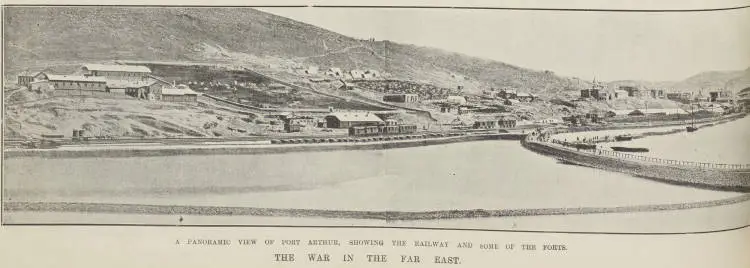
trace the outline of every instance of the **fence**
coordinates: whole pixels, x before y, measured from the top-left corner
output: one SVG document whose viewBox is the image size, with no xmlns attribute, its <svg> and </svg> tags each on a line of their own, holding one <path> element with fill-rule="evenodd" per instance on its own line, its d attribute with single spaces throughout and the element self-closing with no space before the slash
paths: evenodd
<svg viewBox="0 0 750 268">
<path fill-rule="evenodd" d="M 739 169 L 750 169 L 750 164 L 726 164 L 712 163 L 665 159 L 640 155 L 631 154 L 614 151 L 599 149 L 594 149 L 592 150 L 580 150 L 583 152 L 599 155 L 618 158 L 626 160 L 633 160 L 653 163 L 671 165 L 702 168 L 719 169 L 730 169 L 734 170 Z"/>
</svg>

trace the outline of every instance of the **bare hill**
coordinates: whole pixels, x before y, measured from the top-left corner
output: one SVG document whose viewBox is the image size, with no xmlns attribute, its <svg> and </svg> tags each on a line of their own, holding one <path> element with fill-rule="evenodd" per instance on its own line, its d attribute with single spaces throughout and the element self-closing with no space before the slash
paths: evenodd
<svg viewBox="0 0 750 268">
<path fill-rule="evenodd" d="M 248 8 L 118 8 L 80 7 L 58 8 L 34 7 L 5 7 L 6 66 L 12 73 L 25 69 L 64 65 L 83 61 L 140 60 L 216 60 L 217 56 L 226 60 L 248 60 L 238 54 L 252 55 L 251 59 L 279 58 L 327 68 L 331 67 L 373 69 L 388 72 L 395 77 L 430 82 L 443 87 L 462 85 L 471 93 L 489 87 L 508 87 L 522 89 L 543 94 L 553 94 L 568 88 L 572 91 L 581 84 L 547 71 L 535 71 L 496 61 L 481 59 L 435 49 L 384 41 L 369 42 L 348 37 L 311 25 Z"/>
</svg>

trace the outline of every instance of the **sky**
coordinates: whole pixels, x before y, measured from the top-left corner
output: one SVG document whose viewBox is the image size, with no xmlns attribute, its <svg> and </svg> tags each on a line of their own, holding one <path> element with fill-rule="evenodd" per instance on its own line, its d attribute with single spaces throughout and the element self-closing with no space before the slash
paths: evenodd
<svg viewBox="0 0 750 268">
<path fill-rule="evenodd" d="M 744 70 L 750 66 L 750 8 L 730 11 L 663 13 L 539 11 L 440 9 L 332 8 L 305 7 L 301 8 L 258 8 L 263 11 L 311 24 L 349 36 L 362 39 L 371 38 L 439 48 L 472 56 L 496 60 L 527 68 L 552 71 L 559 75 L 608 81 L 625 80 L 676 81 L 708 70 Z"/>
</svg>

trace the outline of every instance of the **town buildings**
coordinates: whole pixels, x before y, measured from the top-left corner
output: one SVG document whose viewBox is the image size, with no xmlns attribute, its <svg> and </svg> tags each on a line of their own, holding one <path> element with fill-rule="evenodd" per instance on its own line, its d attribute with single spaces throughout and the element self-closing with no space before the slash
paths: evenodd
<svg viewBox="0 0 750 268">
<path fill-rule="evenodd" d="M 620 86 L 619 89 L 620 90 L 628 92 L 628 96 L 631 97 L 641 97 L 641 89 L 635 86 Z"/>
<path fill-rule="evenodd" d="M 650 89 L 649 92 L 649 96 L 652 98 L 665 98 L 665 95 L 664 90 L 660 89 Z"/>
<path fill-rule="evenodd" d="M 731 91 L 723 90 L 716 90 L 718 91 L 713 91 L 709 92 L 709 101 L 712 102 L 717 102 L 721 103 L 732 102 L 733 100 L 732 92 Z"/>
</svg>

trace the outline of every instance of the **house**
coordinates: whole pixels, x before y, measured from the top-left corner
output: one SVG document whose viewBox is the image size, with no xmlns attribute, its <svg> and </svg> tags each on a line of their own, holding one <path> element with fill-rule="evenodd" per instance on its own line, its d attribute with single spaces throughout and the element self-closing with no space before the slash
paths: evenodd
<svg viewBox="0 0 750 268">
<path fill-rule="evenodd" d="M 343 73 L 341 69 L 340 68 L 332 67 L 334 68 L 329 68 L 325 73 L 326 75 L 331 76 L 338 77 L 343 76 Z"/>
<path fill-rule="evenodd" d="M 467 100 L 462 96 L 448 96 L 446 100 L 446 102 L 454 104 L 462 105 L 467 103 Z"/>
<path fill-rule="evenodd" d="M 448 103 L 443 103 L 441 104 L 440 105 L 440 112 L 443 113 L 454 113 L 454 111 L 457 112 L 457 105 Z"/>
<path fill-rule="evenodd" d="M 102 77 L 91 77 L 71 75 L 56 75 L 43 73 L 39 73 L 34 77 L 34 81 L 29 84 L 31 86 L 31 90 L 40 91 L 65 90 L 75 90 L 98 91 L 106 91 L 106 79 Z"/>
<path fill-rule="evenodd" d="M 535 98 L 536 97 L 532 94 L 528 93 L 523 93 L 518 93 L 517 94 L 516 98 L 520 101 L 527 102 L 532 102 Z"/>
<path fill-rule="evenodd" d="M 605 115 L 603 115 L 597 112 L 590 112 L 586 114 L 584 116 L 588 121 L 593 123 L 597 123 L 601 121 Z"/>
<path fill-rule="evenodd" d="M 493 129 L 497 128 L 497 121 L 493 120 L 477 120 L 479 121 L 475 121 L 472 127 L 472 128 L 477 129 Z"/>
<path fill-rule="evenodd" d="M 418 101 L 418 95 L 416 94 L 389 94 L 383 96 L 383 101 L 388 102 L 409 103 L 413 103 Z"/>
<path fill-rule="evenodd" d="M 17 82 L 18 85 L 30 88 L 30 83 L 34 81 L 34 77 L 40 73 L 38 72 L 34 72 L 24 71 L 18 75 Z"/>
<path fill-rule="evenodd" d="M 639 88 L 634 86 L 620 86 L 619 89 L 628 92 L 628 97 L 639 97 L 641 96 L 641 92 Z"/>
<path fill-rule="evenodd" d="M 657 108 L 653 109 L 638 109 L 634 110 L 627 115 L 633 116 L 654 115 L 663 115 L 684 114 L 688 114 L 686 111 L 680 108 Z"/>
<path fill-rule="evenodd" d="M 314 117 L 310 116 L 303 116 L 287 115 L 283 115 L 285 116 L 281 116 L 281 120 L 285 122 L 285 124 L 304 126 L 314 126 L 316 121 Z"/>
<path fill-rule="evenodd" d="M 666 93 L 666 98 L 670 100 L 684 102 L 689 102 L 691 98 L 691 94 L 688 92 L 672 92 L 670 93 Z"/>
<path fill-rule="evenodd" d="M 305 68 L 305 73 L 309 75 L 313 75 L 318 73 L 319 69 L 317 66 L 309 66 L 306 70 Z"/>
<path fill-rule="evenodd" d="M 359 70 L 358 70 L 354 69 L 356 70 L 351 70 L 349 73 L 352 78 L 355 79 L 360 79 L 365 78 L 365 73 Z"/>
<path fill-rule="evenodd" d="M 628 97 L 629 95 L 628 91 L 619 89 L 615 90 L 612 96 L 613 96 L 613 99 L 620 99 Z"/>
<path fill-rule="evenodd" d="M 649 96 L 652 98 L 663 98 L 665 97 L 664 92 L 664 90 L 658 89 L 652 89 L 650 90 L 649 91 Z"/>
<path fill-rule="evenodd" d="M 172 86 L 168 87 L 161 88 L 158 97 L 159 100 L 166 102 L 196 103 L 197 99 L 199 93 L 195 92 L 185 85 L 178 85 L 173 87 Z"/>
<path fill-rule="evenodd" d="M 613 99 L 613 97 L 614 93 L 609 91 L 602 91 L 598 92 L 598 100 L 609 100 Z"/>
<path fill-rule="evenodd" d="M 564 122 L 562 119 L 558 118 L 551 117 L 553 118 L 548 118 L 540 120 L 539 120 L 535 123 L 542 124 L 563 124 Z"/>
<path fill-rule="evenodd" d="M 155 98 L 155 94 L 157 94 L 165 86 L 170 86 L 170 84 L 165 82 L 154 79 L 150 79 L 146 81 L 137 81 L 115 80 L 106 80 L 106 92 L 123 94 L 138 98 L 146 99 Z"/>
<path fill-rule="evenodd" d="M 513 128 L 517 126 L 517 120 L 512 118 L 502 118 L 497 121 L 497 123 L 498 127 L 503 128 Z"/>
<path fill-rule="evenodd" d="M 377 78 L 381 76 L 381 74 L 376 70 L 375 70 L 370 69 L 365 71 L 365 76 L 369 78 Z"/>
<path fill-rule="evenodd" d="M 746 108 L 750 107 L 750 86 L 739 91 L 737 95 L 738 99 L 738 104 L 740 104 L 744 107 Z"/>
<path fill-rule="evenodd" d="M 600 97 L 599 89 L 593 88 L 591 89 L 584 89 L 580 91 L 581 93 L 581 98 L 584 99 L 588 98 L 599 99 Z"/>
<path fill-rule="evenodd" d="M 334 112 L 326 116 L 325 115 L 326 127 L 329 128 L 347 128 L 355 126 L 378 125 L 384 123 L 381 119 L 373 113 L 369 112 Z"/>
<path fill-rule="evenodd" d="M 151 73 L 151 71 L 148 67 L 135 65 L 115 65 L 93 64 L 86 64 L 81 69 L 84 76 L 89 76 L 104 77 L 108 80 L 144 81 L 148 80 Z"/>
<path fill-rule="evenodd" d="M 517 95 L 517 92 L 514 90 L 508 90 L 504 89 L 499 92 L 498 93 L 498 97 L 505 99 L 516 99 Z"/>
<path fill-rule="evenodd" d="M 341 80 L 339 81 L 343 84 L 339 87 L 339 90 L 354 90 L 355 88 L 353 84 L 350 84 L 345 81 Z"/>
</svg>

